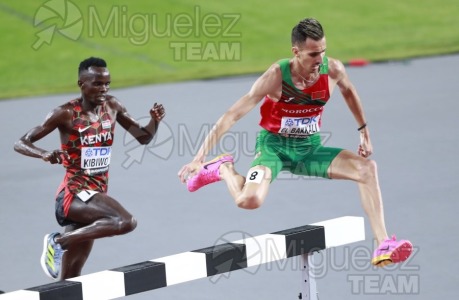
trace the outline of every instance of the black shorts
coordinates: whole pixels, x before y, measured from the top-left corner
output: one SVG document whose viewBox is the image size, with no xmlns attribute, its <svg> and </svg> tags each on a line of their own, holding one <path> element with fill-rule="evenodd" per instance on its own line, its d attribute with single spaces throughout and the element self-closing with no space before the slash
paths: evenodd
<svg viewBox="0 0 459 300">
<path fill-rule="evenodd" d="M 88 190 L 83 190 L 77 194 L 73 194 L 68 191 L 66 192 L 66 188 L 63 188 L 61 192 L 60 191 L 56 198 L 55 209 L 56 220 L 61 226 L 76 225 L 77 223 L 68 219 L 65 214 L 64 207 L 66 202 L 70 201 L 69 205 L 74 201 L 81 201 L 85 203 L 91 200 L 93 196 L 99 193 L 98 191 Z"/>
<path fill-rule="evenodd" d="M 76 223 L 66 218 L 64 212 L 64 204 L 63 206 L 64 201 L 65 189 L 62 189 L 62 190 L 58 195 L 56 198 L 55 207 L 55 213 L 56 219 L 59 225 L 63 227 L 70 225 L 75 225 Z M 78 197 L 74 197 L 73 201 L 74 200 L 78 200 Z"/>
</svg>

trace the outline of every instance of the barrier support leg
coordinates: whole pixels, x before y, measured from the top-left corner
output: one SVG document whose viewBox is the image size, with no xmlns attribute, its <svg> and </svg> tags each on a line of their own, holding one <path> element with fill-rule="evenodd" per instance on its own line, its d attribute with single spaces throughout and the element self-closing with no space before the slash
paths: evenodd
<svg viewBox="0 0 459 300">
<path fill-rule="evenodd" d="M 304 300 L 318 300 L 318 295 L 316 281 L 314 277 L 313 266 L 314 268 L 313 257 L 313 253 L 305 253 L 300 256 L 301 270 L 302 276 L 301 287 L 301 291 L 298 298 Z"/>
</svg>

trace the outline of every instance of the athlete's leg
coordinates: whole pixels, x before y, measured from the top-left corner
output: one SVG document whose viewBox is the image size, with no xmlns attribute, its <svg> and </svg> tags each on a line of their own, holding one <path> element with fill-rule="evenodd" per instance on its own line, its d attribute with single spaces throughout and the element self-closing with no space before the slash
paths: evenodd
<svg viewBox="0 0 459 300">
<path fill-rule="evenodd" d="M 329 177 L 333 179 L 349 179 L 357 182 L 359 187 L 362 206 L 369 219 L 373 233 L 379 244 L 389 237 L 388 236 L 385 225 L 382 199 L 377 172 L 377 166 L 375 161 L 361 157 L 347 150 L 343 150 L 333 160 L 328 170 Z"/>
<path fill-rule="evenodd" d="M 60 244 L 63 249 L 67 249 L 73 244 L 95 239 L 128 233 L 135 229 L 137 223 L 131 214 L 114 199 L 103 193 L 97 193 L 87 202 L 83 202 L 76 198 L 72 201 L 67 217 L 70 220 L 78 224 L 88 224 L 84 226 L 56 237 L 56 242 Z"/>
<path fill-rule="evenodd" d="M 255 166 L 250 169 L 248 173 L 248 180 L 234 170 L 234 163 L 226 163 L 221 165 L 219 170 L 221 178 L 226 182 L 229 191 L 238 207 L 246 209 L 255 209 L 261 206 L 268 193 L 272 173 L 270 168 L 260 165 Z"/>
<path fill-rule="evenodd" d="M 81 275 L 81 271 L 91 251 L 93 246 L 94 240 L 88 240 L 80 242 L 73 243 L 67 248 L 63 259 L 61 273 L 61 280 L 76 277 Z M 70 225 L 65 227 L 65 232 L 71 232 L 81 227 L 76 225 Z"/>
</svg>

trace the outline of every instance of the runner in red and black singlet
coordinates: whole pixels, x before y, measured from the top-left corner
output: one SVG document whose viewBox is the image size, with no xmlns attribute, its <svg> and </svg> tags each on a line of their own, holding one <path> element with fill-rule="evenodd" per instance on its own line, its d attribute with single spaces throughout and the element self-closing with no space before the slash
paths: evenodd
<svg viewBox="0 0 459 300">
<path fill-rule="evenodd" d="M 137 223 L 133 216 L 117 201 L 107 194 L 108 184 L 108 173 L 111 155 L 115 124 L 119 124 L 141 144 L 148 144 L 156 134 L 160 122 L 165 116 L 163 105 L 155 103 L 150 110 L 151 119 L 146 126 L 142 126 L 130 116 L 125 107 L 114 97 L 107 94 L 110 83 L 110 76 L 106 63 L 103 59 L 91 57 L 81 62 L 78 71 L 78 85 L 81 91 L 81 97 L 55 108 L 47 117 L 42 125 L 34 127 L 15 144 L 15 150 L 24 155 L 39 158 L 52 164 L 63 164 L 66 169 L 65 177 L 57 191 L 55 216 L 59 224 L 66 227 L 64 233 L 55 232 L 45 235 L 41 263 L 44 273 L 54 279 L 64 279 L 79 276 L 93 245 L 95 239 L 128 233 L 135 229 Z M 33 144 L 57 129 L 59 131 L 61 142 L 61 149 L 49 151 L 37 147 Z"/>
<path fill-rule="evenodd" d="M 63 181 L 58 189 L 57 195 L 65 188 L 63 207 L 65 216 L 67 216 L 69 207 L 74 195 L 87 191 L 107 192 L 108 176 L 108 172 L 114 135 L 115 122 L 107 111 L 106 103 L 101 104 L 95 123 L 81 113 L 83 111 L 81 99 L 76 99 L 68 102 L 73 112 L 72 120 L 73 124 L 72 132 L 69 136 L 67 143 L 61 145 L 61 149 L 69 154 L 70 160 L 63 160 L 63 165 L 67 170 Z"/>
<path fill-rule="evenodd" d="M 192 161 L 182 167 L 178 174 L 181 181 L 187 184 L 188 191 L 193 192 L 210 183 L 225 180 L 229 191 L 235 202 L 241 208 L 254 209 L 262 205 L 268 193 L 270 184 L 276 177 L 280 171 L 288 171 L 294 174 L 335 179 L 345 179 L 357 182 L 360 190 L 361 202 L 370 222 L 374 236 L 380 245 L 374 254 L 372 261 L 374 265 L 381 266 L 406 260 L 411 253 L 413 247 L 409 241 L 392 239 L 388 237 L 385 225 L 382 201 L 377 172 L 376 163 L 368 158 L 373 152 L 369 131 L 361 102 L 357 92 L 346 72 L 343 64 L 339 60 L 325 56 L 326 40 L 321 24 L 316 19 L 307 18 L 295 25 L 291 33 L 293 58 L 281 60 L 274 64 L 255 81 L 248 93 L 239 99 L 217 122 L 206 138 Z M 204 162 L 207 154 L 234 124 L 262 101 L 264 101 L 260 108 L 261 118 L 260 125 L 262 129 L 257 137 L 256 148 L 256 155 L 245 178 L 235 171 L 233 157 L 227 153 L 208 162 Z M 320 131 L 324 106 L 328 101 L 335 87 L 338 87 L 356 121 L 361 142 L 356 153 L 339 148 L 326 147 L 322 145 Z"/>
</svg>

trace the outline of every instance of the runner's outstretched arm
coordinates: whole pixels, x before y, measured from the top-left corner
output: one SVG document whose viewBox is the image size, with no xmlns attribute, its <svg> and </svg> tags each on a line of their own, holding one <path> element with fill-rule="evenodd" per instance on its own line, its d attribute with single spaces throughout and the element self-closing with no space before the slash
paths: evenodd
<svg viewBox="0 0 459 300">
<path fill-rule="evenodd" d="M 274 64 L 264 73 L 258 78 L 252 86 L 249 92 L 243 96 L 230 107 L 228 111 L 221 116 L 206 137 L 203 143 L 192 161 L 188 164 L 182 167 L 178 173 L 178 175 L 182 183 L 185 183 L 188 176 L 196 171 L 204 161 L 207 155 L 210 151 L 227 131 L 239 120 L 255 107 L 266 95 L 270 95 L 275 92 L 273 88 L 278 84 L 282 77 L 278 65 Z"/>
<path fill-rule="evenodd" d="M 330 75 L 333 80 L 335 80 L 346 103 L 354 117 L 357 123 L 357 128 L 363 128 L 360 131 L 360 143 L 358 149 L 358 154 L 363 157 L 369 157 L 373 152 L 373 148 L 371 143 L 369 131 L 366 125 L 366 120 L 363 107 L 359 96 L 355 87 L 350 80 L 341 61 L 334 59 L 330 59 Z"/>
</svg>

